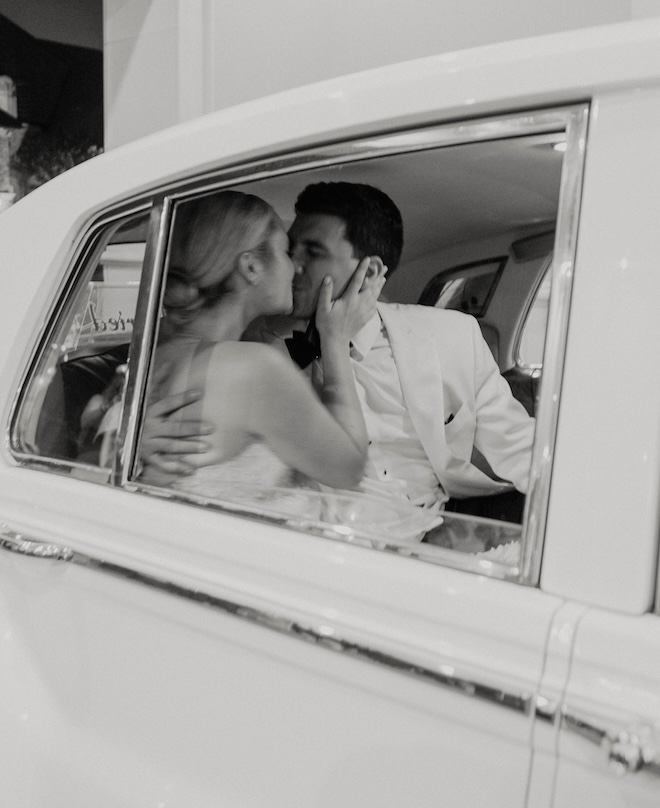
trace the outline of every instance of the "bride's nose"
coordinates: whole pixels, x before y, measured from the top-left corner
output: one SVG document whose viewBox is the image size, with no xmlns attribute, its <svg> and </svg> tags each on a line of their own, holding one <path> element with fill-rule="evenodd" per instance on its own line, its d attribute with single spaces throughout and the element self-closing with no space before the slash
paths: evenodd
<svg viewBox="0 0 660 808">
<path fill-rule="evenodd" d="M 300 255 L 300 251 L 295 248 L 291 248 L 289 251 L 289 256 L 292 262 L 295 274 L 300 274 L 303 270 L 303 266 L 302 261 Z"/>
</svg>

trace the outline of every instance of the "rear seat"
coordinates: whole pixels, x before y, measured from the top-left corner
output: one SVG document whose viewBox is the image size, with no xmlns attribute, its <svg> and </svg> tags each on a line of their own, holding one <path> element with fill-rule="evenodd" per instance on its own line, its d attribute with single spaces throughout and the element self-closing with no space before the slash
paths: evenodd
<svg viewBox="0 0 660 808">
<path fill-rule="evenodd" d="M 94 395 L 102 393 L 111 381 L 117 368 L 127 362 L 129 343 L 111 348 L 101 353 L 77 358 L 59 365 L 46 394 L 40 414 L 36 434 L 36 441 L 39 452 L 42 456 L 73 460 L 77 458 L 81 450 L 81 417 L 86 405 Z"/>
</svg>

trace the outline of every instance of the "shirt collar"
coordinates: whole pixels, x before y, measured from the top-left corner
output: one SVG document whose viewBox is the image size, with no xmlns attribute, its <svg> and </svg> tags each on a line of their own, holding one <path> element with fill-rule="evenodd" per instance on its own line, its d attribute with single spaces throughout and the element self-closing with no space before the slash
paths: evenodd
<svg viewBox="0 0 660 808">
<path fill-rule="evenodd" d="M 352 357 L 360 361 L 366 356 L 373 347 L 382 330 L 382 323 L 380 315 L 377 311 L 372 317 L 360 330 L 351 341 L 352 349 L 351 353 Z"/>
</svg>

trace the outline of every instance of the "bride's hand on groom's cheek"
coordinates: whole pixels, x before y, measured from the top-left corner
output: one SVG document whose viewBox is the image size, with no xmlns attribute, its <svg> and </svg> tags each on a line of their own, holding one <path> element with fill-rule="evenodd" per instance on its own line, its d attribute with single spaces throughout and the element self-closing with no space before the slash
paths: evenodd
<svg viewBox="0 0 660 808">
<path fill-rule="evenodd" d="M 340 336 L 349 340 L 368 322 L 375 312 L 375 307 L 385 282 L 384 274 L 373 269 L 382 265 L 381 260 L 366 256 L 359 264 L 342 293 L 333 299 L 334 286 L 330 277 L 325 278 L 321 287 L 316 315 L 316 320 L 319 330 L 329 335 Z"/>
</svg>

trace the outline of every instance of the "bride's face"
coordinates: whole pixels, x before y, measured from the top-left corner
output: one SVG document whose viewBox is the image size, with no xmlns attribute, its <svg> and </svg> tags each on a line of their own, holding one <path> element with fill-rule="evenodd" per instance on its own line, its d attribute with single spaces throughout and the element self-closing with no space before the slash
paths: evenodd
<svg viewBox="0 0 660 808">
<path fill-rule="evenodd" d="M 281 314 L 290 313 L 293 307 L 293 299 L 292 286 L 294 274 L 294 267 L 288 252 L 289 248 L 289 241 L 285 229 L 281 227 L 273 232 L 268 241 L 268 247 L 261 289 L 263 296 L 262 300 L 264 309 L 262 314 Z"/>
</svg>

